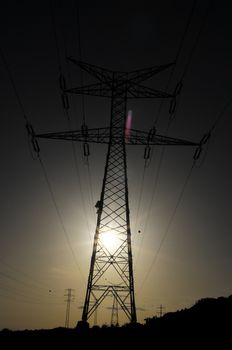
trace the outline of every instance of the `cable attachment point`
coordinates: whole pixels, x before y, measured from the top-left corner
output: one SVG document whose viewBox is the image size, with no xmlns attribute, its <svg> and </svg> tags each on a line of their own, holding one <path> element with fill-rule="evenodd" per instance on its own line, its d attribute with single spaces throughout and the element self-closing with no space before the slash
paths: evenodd
<svg viewBox="0 0 232 350">
<path fill-rule="evenodd" d="M 26 128 L 28 135 L 28 136 L 33 137 L 35 136 L 35 133 L 32 125 L 28 122 L 26 124 Z"/>
<path fill-rule="evenodd" d="M 32 145 L 33 149 L 35 153 L 39 154 L 40 150 L 40 148 L 37 140 L 35 136 L 36 135 L 32 125 L 28 122 L 26 124 L 26 129 Z"/>
<path fill-rule="evenodd" d="M 150 131 L 149 131 L 147 140 L 148 146 L 150 142 L 154 141 L 154 139 L 156 135 L 156 131 L 157 131 L 155 127 L 154 126 L 151 130 L 150 128 Z"/>
<path fill-rule="evenodd" d="M 35 140 L 37 139 L 33 137 L 31 140 L 34 152 L 38 154 L 40 153 L 40 148 L 37 140 Z"/>
<path fill-rule="evenodd" d="M 146 161 L 150 158 L 151 150 L 150 142 L 153 142 L 156 135 L 156 127 L 153 127 L 153 128 L 149 130 L 147 138 L 147 144 L 144 150 L 144 155 L 145 163 L 146 165 Z"/>
<path fill-rule="evenodd" d="M 64 110 L 69 110 L 70 107 L 69 102 L 68 96 L 66 92 L 63 92 L 61 95 L 62 102 Z"/>
<path fill-rule="evenodd" d="M 203 150 L 203 145 L 205 145 L 209 140 L 211 136 L 211 133 L 209 132 L 205 134 L 200 141 L 199 145 L 196 150 L 193 157 L 194 161 L 198 160 L 200 157 Z"/>
<path fill-rule="evenodd" d="M 171 101 L 170 104 L 169 110 L 169 114 L 172 116 L 175 112 L 176 108 L 176 96 L 174 96 Z"/>
<path fill-rule="evenodd" d="M 64 76 L 62 75 L 64 74 L 60 74 L 59 78 L 59 82 L 60 88 L 64 93 L 64 90 L 66 90 L 66 81 Z"/>
<path fill-rule="evenodd" d="M 194 156 L 193 157 L 194 161 L 198 160 L 202 152 L 202 147 L 200 144 L 195 151 Z"/>
<path fill-rule="evenodd" d="M 149 145 L 147 145 L 144 150 L 144 159 L 147 160 L 150 158 L 151 148 Z"/>
<path fill-rule="evenodd" d="M 209 140 L 211 136 L 211 133 L 209 132 L 205 134 L 200 141 L 200 145 L 202 145 L 206 144 Z"/>
<path fill-rule="evenodd" d="M 89 144 L 85 142 L 84 144 L 83 142 L 83 149 L 84 155 L 85 157 L 89 157 L 90 153 Z"/>
<path fill-rule="evenodd" d="M 175 97 L 179 95 L 181 92 L 183 86 L 183 82 L 181 81 L 179 81 L 176 86 L 173 94 Z"/>
<path fill-rule="evenodd" d="M 65 90 L 66 90 L 66 81 L 64 75 L 61 73 L 59 77 L 59 83 L 61 91 L 61 98 L 64 110 L 69 110 L 70 107 L 69 102 L 68 96 Z"/>
<path fill-rule="evenodd" d="M 171 121 L 175 118 L 177 103 L 179 100 L 179 96 L 181 92 L 183 85 L 182 81 L 179 81 L 176 86 L 174 91 L 172 100 L 171 100 L 169 108 L 170 120 Z"/>
<path fill-rule="evenodd" d="M 88 127 L 85 123 L 83 124 L 82 124 L 81 128 L 82 132 L 82 136 L 86 138 L 88 137 Z"/>
</svg>

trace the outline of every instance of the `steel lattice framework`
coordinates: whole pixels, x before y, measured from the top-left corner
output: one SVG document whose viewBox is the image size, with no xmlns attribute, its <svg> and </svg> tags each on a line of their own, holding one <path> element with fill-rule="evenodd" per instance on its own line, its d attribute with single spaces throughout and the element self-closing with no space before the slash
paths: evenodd
<svg viewBox="0 0 232 350">
<path fill-rule="evenodd" d="M 69 58 L 70 61 L 96 78 L 98 83 L 80 87 L 67 89 L 64 82 L 60 84 L 63 91 L 63 100 L 67 101 L 67 93 L 90 95 L 111 98 L 111 118 L 109 127 L 96 129 L 89 129 L 84 125 L 81 130 L 70 131 L 33 135 L 34 137 L 83 142 L 85 147 L 89 143 L 99 143 L 108 144 L 108 148 L 101 194 L 96 206 L 97 210 L 97 222 L 94 240 L 85 300 L 82 317 L 82 321 L 87 321 L 107 296 L 112 296 L 131 322 L 137 322 L 136 313 L 132 255 L 130 217 L 128 191 L 126 145 L 176 145 L 199 146 L 199 143 L 169 137 L 156 134 L 155 128 L 149 131 L 130 130 L 129 137 L 125 138 L 126 132 L 127 100 L 134 98 L 174 98 L 174 95 L 143 86 L 142 82 L 165 69 L 169 68 L 173 63 L 130 72 L 115 72 L 101 68 Z M 113 243 L 107 244 L 107 237 L 113 234 Z"/>
</svg>

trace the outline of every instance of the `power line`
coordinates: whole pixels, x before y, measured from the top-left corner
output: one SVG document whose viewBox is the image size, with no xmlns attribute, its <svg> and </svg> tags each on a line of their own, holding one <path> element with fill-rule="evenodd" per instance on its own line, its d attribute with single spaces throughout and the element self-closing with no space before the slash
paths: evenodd
<svg viewBox="0 0 232 350">
<path fill-rule="evenodd" d="M 215 129 L 222 118 L 227 110 L 231 107 L 232 103 L 232 98 L 230 98 L 225 104 L 221 111 L 216 118 L 213 124 L 209 130 L 209 133 L 212 133 Z"/>
<path fill-rule="evenodd" d="M 141 209 L 141 205 L 143 197 L 144 188 L 145 180 L 145 175 L 148 167 L 150 166 L 154 148 L 151 148 L 151 157 L 147 159 L 145 159 L 142 176 L 139 188 L 140 188 L 139 193 L 139 198 L 137 206 L 135 223 L 134 228 L 134 232 L 137 232 L 138 221 L 139 215 Z M 140 244 L 139 251 L 141 247 L 141 246 L 144 236 L 142 236 L 142 240 Z M 138 255 L 139 257 L 139 252 Z"/>
<path fill-rule="evenodd" d="M 200 28 L 188 59 L 186 64 L 180 81 L 183 82 L 183 80 L 186 75 L 190 65 L 193 56 L 200 39 L 201 36 L 206 23 L 207 18 L 211 9 L 211 7 L 213 2 L 211 0 L 208 6 L 203 19 L 202 24 Z M 149 218 L 152 206 L 157 189 L 160 171 L 164 156 L 165 151 L 165 147 L 163 145 L 161 152 L 161 154 L 156 175 L 155 179 L 155 183 L 153 189 L 152 195 L 146 220 L 144 232 L 145 233 L 147 228 L 148 222 L 148 218 Z M 194 0 L 192 5 L 188 19 L 177 53 L 176 58 L 176 62 L 179 57 L 188 31 L 192 20 L 196 5 L 197 1 L 195 0 Z M 166 92 L 167 90 L 169 85 L 172 77 L 173 76 L 176 65 L 174 65 L 170 74 L 170 75 L 166 88 Z M 173 119 L 169 118 L 168 124 L 165 133 L 167 136 L 172 121 Z M 158 115 L 156 119 L 155 124 L 157 123 L 162 107 L 162 105 L 163 101 L 162 100 L 158 111 Z M 176 107 L 175 109 L 175 116 L 176 114 Z M 145 237 L 143 237 L 142 242 L 144 238 Z"/>
<path fill-rule="evenodd" d="M 194 54 L 198 44 L 199 44 L 200 39 L 204 29 L 207 22 L 207 19 L 208 17 L 213 4 L 213 0 L 210 0 L 207 8 L 203 17 L 202 23 L 200 27 L 191 51 L 189 55 L 189 57 L 187 61 L 182 75 L 181 80 L 183 80 L 186 75 L 188 71 Z"/>
<path fill-rule="evenodd" d="M 175 59 L 175 64 L 172 68 L 169 77 L 168 81 L 165 88 L 165 92 L 167 92 L 176 68 L 176 65 L 183 47 L 186 36 L 190 26 L 195 9 L 197 1 L 198 0 L 194 0 L 189 14 L 183 34 L 180 41 L 179 47 L 178 47 Z M 148 222 L 148 218 L 150 214 L 152 205 L 157 188 L 160 171 L 163 160 L 165 149 L 165 147 L 162 147 L 162 149 L 159 162 L 152 194 L 151 201 L 149 206 L 149 210 L 147 215 L 144 233 L 146 232 Z M 163 105 L 163 100 L 162 100 L 159 106 L 156 118 L 154 122 L 154 126 L 156 125 L 159 119 Z M 173 119 L 169 118 L 168 124 L 165 133 L 167 136 L 171 123 Z M 138 256 L 139 257 L 144 238 L 143 234 L 142 239 L 140 245 Z M 144 165 L 144 169 L 143 178 L 145 173 L 146 163 Z M 139 200 L 139 207 L 140 205 L 141 195 L 141 191 L 140 193 Z M 138 210 L 137 212 L 136 220 L 137 222 Z M 175 116 L 176 114 L 176 110 L 174 114 Z M 143 179 L 142 181 L 142 187 L 143 185 Z M 179 103 L 179 98 L 177 102 Z M 176 106 L 177 108 L 177 103 Z"/>
<path fill-rule="evenodd" d="M 23 297 L 28 298 L 28 297 L 33 299 L 30 300 L 42 301 L 44 298 L 50 298 L 50 295 L 47 294 L 47 295 L 36 294 L 34 290 L 32 295 L 32 292 L 30 291 L 26 291 L 28 290 L 21 289 L 11 286 L 4 284 L 1 280 L 0 285 L 0 290 L 4 290 L 14 295 Z M 61 299 L 61 295 L 60 297 L 54 297 L 60 299 Z"/>
<path fill-rule="evenodd" d="M 54 31 L 55 47 L 56 45 L 57 58 L 59 69 L 60 76 L 59 80 L 60 84 L 61 95 L 65 119 L 67 119 L 69 131 L 71 131 L 71 127 L 70 123 L 71 119 L 69 113 L 69 106 L 68 97 L 65 91 L 66 84 L 65 77 L 63 76 L 61 64 L 61 55 L 58 42 L 58 38 L 56 24 L 55 18 L 54 7 L 51 0 L 51 11 L 53 26 Z M 75 170 L 80 190 L 81 194 L 81 196 L 84 208 L 85 215 L 87 218 L 84 196 L 81 184 L 80 173 L 78 165 L 77 154 L 74 142 L 71 139 L 71 150 L 73 157 Z M 90 239 L 92 239 L 91 234 L 90 236 L 90 231 L 88 219 L 86 220 L 87 224 L 87 229 L 89 236 Z M 65 43 L 65 55 L 67 49 Z"/>
<path fill-rule="evenodd" d="M 176 68 L 176 65 L 184 45 L 185 40 L 191 23 L 197 2 L 197 0 L 194 0 L 191 7 L 184 31 L 180 41 L 179 47 L 178 47 L 175 59 L 175 65 L 173 66 L 169 76 L 169 78 L 165 88 L 165 91 L 167 91 L 170 84 Z M 150 214 L 151 212 L 152 205 L 155 197 L 158 185 L 159 177 L 161 168 L 163 161 L 165 150 L 165 146 L 163 146 L 161 150 L 161 152 L 157 170 L 151 198 L 147 215 L 146 216 L 145 224 L 144 233 L 146 232 Z M 154 125 L 156 125 L 159 119 L 160 115 L 163 105 L 163 100 L 162 100 L 159 106 L 158 112 L 155 120 Z M 167 127 L 164 134 L 167 135 L 170 127 L 173 120 L 170 115 Z M 140 251 L 144 239 L 144 235 L 143 235 L 140 247 Z M 177 105 L 175 101 L 176 106 L 174 114 L 176 117 L 176 109 Z M 184 75 L 183 75 L 181 79 L 181 82 L 183 81 Z M 182 83 L 179 83 L 180 89 L 182 85 Z M 179 105 L 179 99 L 177 102 L 178 102 Z M 173 98 L 176 99 L 176 97 Z"/>
<path fill-rule="evenodd" d="M 58 217 L 60 222 L 61 227 L 66 239 L 67 244 L 69 247 L 72 254 L 72 256 L 77 267 L 79 271 L 84 283 L 85 283 L 85 279 L 82 273 L 79 265 L 77 261 L 76 256 L 72 247 L 69 236 L 66 230 L 62 217 L 55 198 L 50 181 L 49 180 L 47 172 L 44 164 L 39 154 L 38 155 L 38 159 L 41 166 L 48 189 L 53 203 Z"/>
<path fill-rule="evenodd" d="M 26 116 L 25 110 L 23 106 L 23 104 L 15 84 L 13 77 L 6 59 L 4 54 L 2 48 L 0 48 L 0 52 L 1 58 L 2 60 L 8 75 L 8 77 L 11 83 L 14 93 L 20 109 L 22 113 L 23 117 L 26 122 L 28 122 L 28 120 Z"/>
<path fill-rule="evenodd" d="M 93 192 L 92 179 L 91 169 L 90 167 L 89 160 L 87 157 L 87 170 L 89 182 L 90 198 L 90 202 L 92 209 L 94 219 L 95 219 L 94 210 L 93 212 L 94 204 Z"/>
<path fill-rule="evenodd" d="M 81 62 L 82 60 L 82 49 L 81 34 L 80 17 L 80 11 L 79 0 L 73 0 L 75 1 L 76 13 L 76 22 L 77 28 L 78 44 L 79 55 Z"/>
<path fill-rule="evenodd" d="M 82 61 L 83 57 L 83 52 L 82 54 L 83 49 L 81 39 L 81 34 L 80 15 L 80 10 L 79 1 L 77 0 L 75 1 L 76 11 L 76 20 L 77 28 L 78 44 L 78 48 L 80 60 Z M 81 96 L 82 104 L 83 121 L 83 125 L 87 124 L 86 123 L 86 119 L 85 104 L 85 99 L 84 95 Z M 80 70 L 81 87 L 83 87 L 84 83 L 84 74 L 82 70 Z"/>
<path fill-rule="evenodd" d="M 212 134 L 215 130 L 217 126 L 228 109 L 231 107 L 232 103 L 232 98 L 230 98 L 225 104 L 222 109 L 221 111 L 215 119 L 214 123 L 213 123 L 208 132 L 206 135 L 206 136 L 209 140 Z M 202 160 L 199 165 L 196 166 L 199 168 L 204 164 L 209 148 L 210 144 L 210 142 L 209 141 L 206 146 L 206 150 L 203 156 Z"/>
<path fill-rule="evenodd" d="M 16 277 L 14 277 L 5 272 L 1 271 L 0 270 L 0 275 L 5 278 L 12 281 L 24 286 L 24 287 L 36 290 L 36 293 L 40 295 L 41 297 L 41 293 L 38 291 L 38 287 L 35 286 L 30 283 L 24 281 Z"/>
<path fill-rule="evenodd" d="M 197 2 L 197 0 L 194 0 L 192 4 L 188 18 L 186 24 L 181 40 L 177 52 L 175 61 L 177 62 L 178 60 L 184 45 L 185 40 L 193 17 Z M 172 68 L 175 69 L 175 66 Z"/>
<path fill-rule="evenodd" d="M 68 246 L 69 246 L 73 257 L 75 262 L 84 281 L 85 281 L 84 277 L 81 272 L 80 268 L 70 242 L 70 240 L 65 228 L 62 218 L 61 214 L 57 205 L 56 202 L 52 189 L 45 166 L 39 154 L 40 148 L 39 150 L 39 146 L 37 142 L 38 141 L 33 138 L 34 131 L 26 116 L 25 110 L 19 95 L 17 88 L 6 60 L 4 55 L 2 49 L 0 49 L 1 58 L 2 58 L 4 65 L 6 69 L 11 83 L 15 93 L 16 98 L 20 107 L 24 120 L 28 123 L 26 124 L 28 133 L 29 135 L 31 132 L 33 147 L 37 154 L 46 182 L 47 183 L 50 194 L 57 213 L 57 215 L 60 221 L 61 226 L 66 238 Z"/>
<path fill-rule="evenodd" d="M 88 217 L 84 195 L 83 190 L 81 183 L 81 178 L 79 169 L 78 164 L 78 158 L 76 149 L 74 141 L 73 140 L 71 141 L 72 145 L 72 149 L 76 174 L 78 181 L 81 197 L 83 204 L 83 209 L 85 218 L 86 216 L 87 230 L 90 240 L 92 240 L 92 237 L 90 233 L 90 229 Z M 86 160 L 85 165 L 87 162 L 88 169 L 88 175 L 90 186 L 90 193 L 92 201 L 92 208 L 93 206 L 93 193 L 92 188 L 91 173 L 90 171 L 88 158 L 87 156 L 87 161 Z M 71 82 L 71 76 L 69 71 L 69 67 L 67 64 L 67 69 L 69 81 Z M 71 118 L 69 118 L 68 127 L 69 125 L 69 131 L 71 131 L 71 127 L 70 122 Z M 90 205 L 91 207 L 91 202 Z"/>
<path fill-rule="evenodd" d="M 26 116 L 25 110 L 19 95 L 17 88 L 6 60 L 3 53 L 2 49 L 0 49 L 1 58 L 2 58 L 5 67 L 8 73 L 9 78 L 11 82 L 14 92 L 19 105 L 22 112 L 23 117 L 27 124 L 26 123 L 28 134 L 33 137 L 32 138 L 31 142 L 32 140 L 33 147 L 37 154 L 44 176 L 48 186 L 49 191 L 57 213 L 59 220 L 67 241 L 68 245 L 69 246 L 72 253 L 72 255 L 77 266 L 83 279 L 85 280 L 82 274 L 78 263 L 77 262 L 74 252 L 71 245 L 69 237 L 67 233 L 58 207 L 56 203 L 56 202 L 52 189 L 45 166 L 39 154 L 39 146 L 36 140 L 34 140 L 33 135 L 34 135 L 34 131 Z"/>
<path fill-rule="evenodd" d="M 195 9 L 197 1 L 198 0 L 194 0 L 192 4 L 188 18 L 186 23 L 185 28 L 178 47 L 175 58 L 175 63 L 171 69 L 168 81 L 167 82 L 165 89 L 165 91 L 166 93 L 169 87 L 175 71 L 177 63 L 184 45 L 185 39 L 190 26 Z M 159 106 L 156 118 L 154 122 L 154 125 L 157 125 L 158 121 L 160 117 L 161 112 L 163 105 L 163 100 L 162 100 Z"/>
<path fill-rule="evenodd" d="M 90 239 L 91 241 L 92 237 L 90 233 L 90 229 L 88 217 L 87 212 L 86 205 L 84 197 L 83 189 L 81 183 L 81 179 L 78 164 L 77 158 L 77 154 L 74 141 L 72 139 L 72 148 L 74 160 L 74 164 L 77 178 L 78 179 L 79 187 L 81 195 L 81 197 L 83 204 L 83 210 L 86 218 L 87 230 Z"/>
<path fill-rule="evenodd" d="M 82 43 L 81 34 L 80 11 L 80 5 L 79 0 L 75 0 L 76 12 L 76 21 L 78 41 L 78 50 L 80 61 L 84 60 L 83 59 L 83 48 Z M 89 182 L 90 198 L 92 202 L 92 207 L 93 209 L 94 202 L 93 198 L 92 179 L 90 166 L 89 162 L 89 158 L 90 157 L 86 156 L 87 171 Z M 82 104 L 82 127 L 86 129 L 86 115 L 85 100 L 85 96 L 83 95 L 81 96 Z M 80 77 L 81 83 L 80 85 L 83 89 L 84 83 L 84 73 L 82 69 L 80 71 Z"/>
<path fill-rule="evenodd" d="M 135 225 L 135 229 L 137 233 L 137 225 L 139 212 L 141 204 L 142 198 L 143 189 L 144 185 L 144 181 L 145 177 L 146 167 L 144 166 L 140 190 L 139 199 L 137 210 Z M 138 251 L 135 262 L 135 267 L 136 267 L 139 260 L 139 259 L 141 252 L 142 247 L 144 238 L 144 234 L 142 234 L 142 237 L 139 246 Z"/>
<path fill-rule="evenodd" d="M 145 176 L 146 168 L 144 165 L 142 176 L 140 188 L 139 194 L 139 198 L 137 208 L 135 223 L 135 230 L 137 233 L 137 230 L 138 218 L 141 205 L 143 191 L 144 185 Z"/>
<path fill-rule="evenodd" d="M 40 286 L 39 288 L 45 290 L 45 286 L 47 290 L 49 288 L 52 286 L 49 286 L 46 284 L 42 282 L 40 282 L 34 279 L 34 277 L 17 268 L 10 264 L 5 262 L 5 261 L 0 258 L 0 262 L 3 266 L 4 265 L 14 271 L 18 274 L 19 273 L 23 275 L 27 278 L 33 281 L 39 286 Z M 43 286 L 42 288 L 41 285 Z"/>
<path fill-rule="evenodd" d="M 194 42 L 190 53 L 184 68 L 180 81 L 177 85 L 176 88 L 176 93 L 178 89 L 180 89 L 178 94 L 176 95 L 179 95 L 180 92 L 183 84 L 183 81 L 188 71 L 194 54 L 196 49 L 199 42 L 205 26 L 207 22 L 207 19 L 214 1 L 211 0 L 206 10 L 203 18 L 202 23 L 196 37 L 195 42 Z M 196 5 L 197 1 L 195 0 L 194 0 L 191 8 L 187 22 L 185 28 L 176 56 L 175 61 L 175 65 L 172 67 L 168 81 L 166 86 L 165 91 L 167 91 L 176 68 L 176 65 L 183 47 L 185 39 L 189 30 L 190 24 L 191 24 Z M 171 102 L 169 111 L 170 115 L 170 119 L 173 120 L 176 115 L 176 111 L 177 103 L 176 98 L 177 96 L 174 96 L 173 100 Z M 163 104 L 163 101 L 161 101 L 154 124 L 155 125 L 156 125 L 159 119 L 161 112 Z M 173 113 L 170 113 L 172 109 L 173 107 Z M 179 88 L 178 86 L 179 83 Z"/>
<path fill-rule="evenodd" d="M 59 48 L 58 39 L 57 31 L 56 26 L 56 21 L 55 16 L 54 5 L 53 0 L 50 0 L 50 10 L 52 22 L 52 26 L 53 30 L 55 44 L 57 55 L 57 59 L 58 67 L 60 74 L 62 73 L 61 56 Z"/>
<path fill-rule="evenodd" d="M 80 61 L 84 60 L 83 59 L 83 49 L 81 37 L 81 32 L 80 13 L 80 5 L 79 0 L 75 0 L 76 14 L 76 21 L 78 41 L 78 50 Z M 89 161 L 89 157 L 85 155 L 87 167 L 87 174 L 89 181 L 90 199 L 92 202 L 92 207 L 93 209 L 94 202 L 93 198 L 92 179 L 90 166 Z M 86 129 L 86 115 L 85 100 L 85 96 L 83 95 L 81 96 L 82 106 L 82 127 Z M 80 78 L 81 82 L 80 86 L 83 88 L 84 84 L 84 73 L 82 69 L 80 71 Z"/>
<path fill-rule="evenodd" d="M 164 145 L 161 149 L 158 165 L 155 177 L 154 185 L 153 186 L 151 198 L 149 203 L 148 210 L 146 216 L 145 222 L 145 226 L 143 230 L 142 241 L 141 239 L 140 247 L 138 252 L 137 261 L 138 262 L 140 254 L 142 249 L 142 245 L 143 245 L 146 233 L 150 215 L 151 213 L 152 207 L 157 190 L 158 186 L 159 179 L 161 168 L 163 162 L 165 150 L 165 146 Z M 166 135 L 168 131 L 170 126 L 170 122 L 169 121 L 165 134 Z"/>
<path fill-rule="evenodd" d="M 5 265 L 8 269 L 13 270 L 8 273 L 4 272 L 6 271 L 0 271 L 0 275 L 2 272 L 2 276 L 14 282 L 18 283 L 22 285 L 22 283 L 24 287 L 34 289 L 36 293 L 39 297 L 41 297 L 48 296 L 44 294 L 45 291 L 50 293 L 52 290 L 52 295 L 53 297 L 57 298 L 61 298 L 60 297 L 56 295 L 54 296 L 54 290 L 56 294 L 58 289 L 56 288 L 51 287 L 51 284 L 49 285 L 41 281 L 36 280 L 31 274 L 25 273 L 25 272 L 6 262 L 2 259 L 0 257 L 0 264 Z M 12 271 L 17 273 L 17 277 L 16 278 L 14 274 L 12 277 Z M 3 282 L 1 279 L 0 284 L 0 288 L 2 288 Z M 25 277 L 23 279 L 18 277 L 19 274 Z M 28 284 L 28 279 L 31 283 Z M 12 287 L 6 286 L 11 289 Z M 26 278 L 26 281 L 24 280 Z"/>
<path fill-rule="evenodd" d="M 150 274 L 158 258 L 160 252 L 165 240 L 167 237 L 170 231 L 171 226 L 174 220 L 176 214 L 184 195 L 187 185 L 188 184 L 194 168 L 195 166 L 195 161 L 194 161 L 188 173 L 184 183 L 181 191 L 174 209 L 172 214 L 170 218 L 166 229 L 162 237 L 159 245 L 156 252 L 155 251 L 154 257 L 150 266 L 141 284 L 139 291 L 141 291 L 141 290 Z"/>
<path fill-rule="evenodd" d="M 16 295 L 16 297 L 15 299 L 15 295 L 11 296 L 11 295 L 0 294 L 0 297 L 5 299 L 12 300 L 18 303 L 34 304 L 37 305 L 57 305 L 63 306 L 63 303 L 51 302 L 50 301 L 46 302 L 41 301 L 28 298 L 28 296 L 24 297 L 26 298 L 24 299 L 17 298 L 20 295 Z"/>
<path fill-rule="evenodd" d="M 169 233 L 170 229 L 175 217 L 176 213 L 184 195 L 185 190 L 192 174 L 193 170 L 196 165 L 196 160 L 194 160 L 194 161 L 184 183 L 183 187 L 175 207 L 171 217 L 170 218 L 169 222 L 160 242 L 160 244 L 155 254 L 149 269 L 148 270 L 147 274 L 146 274 L 142 283 L 140 289 L 141 290 L 152 270 L 158 258 L 158 256 L 166 238 Z M 232 98 L 230 98 L 225 104 L 221 111 L 216 118 L 209 131 L 205 136 L 210 137 L 211 134 L 215 129 L 227 110 L 231 107 L 232 103 Z M 206 160 L 204 156 L 203 161 Z M 207 148 L 208 147 L 209 144 L 207 144 Z"/>
<path fill-rule="evenodd" d="M 17 101 L 22 113 L 24 119 L 27 123 L 28 126 L 28 120 L 26 116 L 25 110 L 14 81 L 13 77 L 10 70 L 7 62 L 3 53 L 3 51 L 0 47 L 0 54 L 6 70 L 8 74 L 9 79 L 13 88 Z M 40 156 L 38 155 L 39 160 L 45 176 L 46 181 L 48 185 L 52 198 L 54 204 L 64 232 L 69 246 L 72 252 L 73 257 L 74 253 L 70 243 L 70 241 L 66 231 L 57 205 L 56 204 L 55 198 L 53 194 L 49 180 L 46 171 L 45 167 Z M 59 57 L 59 51 L 56 33 L 56 31 L 55 30 L 55 35 L 57 51 Z M 59 68 L 61 69 L 60 59 L 59 61 Z M 74 258 L 75 261 L 79 268 L 79 266 L 77 263 L 75 256 Z M 4 273 L 5 277 L 10 277 L 5 274 Z M 82 276 L 84 279 L 83 275 Z"/>
</svg>

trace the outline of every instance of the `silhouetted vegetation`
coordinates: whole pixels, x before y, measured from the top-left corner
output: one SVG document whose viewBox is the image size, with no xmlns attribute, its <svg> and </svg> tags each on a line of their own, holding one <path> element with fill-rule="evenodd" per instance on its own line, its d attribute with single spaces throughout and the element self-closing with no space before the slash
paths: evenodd
<svg viewBox="0 0 232 350">
<path fill-rule="evenodd" d="M 116 348 L 122 349 L 128 347 L 142 347 L 155 348 L 160 345 L 164 346 L 176 346 L 187 349 L 194 347 L 200 349 L 204 345 L 208 348 L 211 346 L 217 346 L 222 350 L 224 344 L 230 344 L 230 317 L 232 310 L 232 294 L 229 298 L 220 297 L 216 299 L 212 298 L 208 298 L 200 300 L 190 308 L 177 311 L 178 312 L 167 313 L 160 317 L 146 318 L 144 324 L 126 324 L 120 327 L 96 326 L 87 328 L 83 324 L 75 329 L 57 328 L 49 330 L 35 330 L 13 331 L 4 328 L 0 333 L 0 343 L 2 348 L 19 349 L 55 349 L 60 348 L 77 349 L 82 348 L 89 349 L 90 346 L 101 349 L 107 348 L 111 349 Z"/>
</svg>

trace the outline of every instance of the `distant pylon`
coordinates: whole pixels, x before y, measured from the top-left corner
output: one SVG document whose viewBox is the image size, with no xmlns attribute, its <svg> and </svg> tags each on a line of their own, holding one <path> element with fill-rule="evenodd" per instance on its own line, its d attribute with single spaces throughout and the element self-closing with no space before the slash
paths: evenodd
<svg viewBox="0 0 232 350">
<path fill-rule="evenodd" d="M 158 309 L 158 313 L 159 317 L 162 317 L 163 316 L 163 312 L 165 309 L 165 308 L 161 303 L 160 306 L 156 309 Z"/>
<path fill-rule="evenodd" d="M 67 289 L 66 290 L 67 294 L 63 295 L 68 298 L 66 299 L 68 300 L 64 300 L 67 302 L 66 310 L 65 325 L 66 328 L 69 328 L 69 323 L 70 309 L 70 305 L 71 303 L 74 299 L 74 295 L 71 293 L 75 290 L 70 288 L 69 288 Z"/>
</svg>

